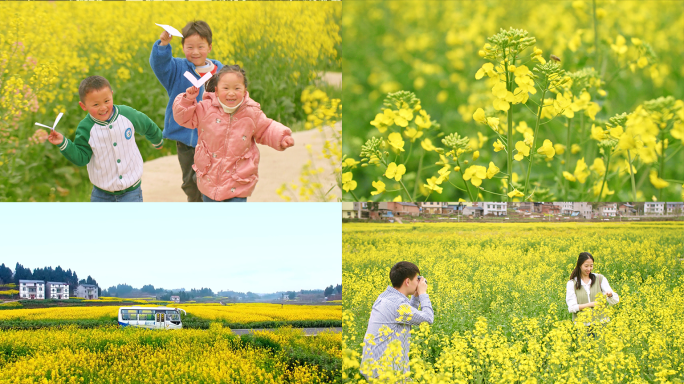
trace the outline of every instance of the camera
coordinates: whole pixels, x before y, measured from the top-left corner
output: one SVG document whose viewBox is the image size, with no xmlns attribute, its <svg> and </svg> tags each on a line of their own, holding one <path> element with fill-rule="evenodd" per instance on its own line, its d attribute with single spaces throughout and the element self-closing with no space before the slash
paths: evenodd
<svg viewBox="0 0 684 384">
<path fill-rule="evenodd" d="M 420 280 L 424 278 L 424 277 L 419 275 L 418 278 L 419 283 L 420 281 Z M 427 281 L 426 284 L 427 286 Z"/>
</svg>

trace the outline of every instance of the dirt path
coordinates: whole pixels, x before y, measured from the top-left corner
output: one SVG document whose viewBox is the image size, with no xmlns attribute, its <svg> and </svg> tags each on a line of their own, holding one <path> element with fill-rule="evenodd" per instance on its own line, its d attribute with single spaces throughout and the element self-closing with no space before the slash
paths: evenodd
<svg viewBox="0 0 684 384">
<path fill-rule="evenodd" d="M 300 328 L 305 332 L 307 336 L 311 336 L 316 335 L 320 333 L 327 332 L 341 333 L 342 329 L 340 326 L 335 328 Z M 277 330 L 277 329 L 231 329 L 231 331 L 237 335 L 242 335 L 250 333 L 253 333 L 257 331 L 267 331 L 271 332 Z"/>
<path fill-rule="evenodd" d="M 258 145 L 261 155 L 259 170 L 260 179 L 252 195 L 247 201 L 252 202 L 282 202 L 276 191 L 282 184 L 294 182 L 301 186 L 299 179 L 302 167 L 309 159 L 306 144 L 311 145 L 316 165 L 324 168 L 324 172 L 318 175 L 322 184 L 326 191 L 332 186 L 336 184 L 332 167 L 327 160 L 319 158 L 324 144 L 322 134 L 317 130 L 292 133 L 296 145 L 283 152 L 279 152 L 269 147 Z M 181 170 L 176 156 L 172 155 L 145 162 L 142 181 L 143 198 L 144 202 L 187 202 L 185 195 L 181 189 Z M 335 86 L 341 86 L 342 73 L 325 73 L 322 77 L 325 82 Z M 340 197 L 342 191 L 336 186 L 330 193 Z M 325 130 L 326 137 L 332 137 L 332 130 L 329 126 Z"/>
</svg>

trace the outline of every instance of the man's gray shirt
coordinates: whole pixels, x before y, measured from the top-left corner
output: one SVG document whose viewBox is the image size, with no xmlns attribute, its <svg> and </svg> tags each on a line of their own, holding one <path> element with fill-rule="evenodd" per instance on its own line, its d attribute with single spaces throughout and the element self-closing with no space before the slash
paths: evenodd
<svg viewBox="0 0 684 384">
<path fill-rule="evenodd" d="M 411 326 L 425 322 L 432 324 L 434 319 L 434 315 L 430 300 L 427 293 L 412 297 L 410 301 L 407 297 L 392 286 L 389 287 L 379 296 L 373 305 L 364 342 L 362 361 L 361 366 L 366 362 L 371 364 L 380 359 L 391 342 L 400 339 L 403 352 L 403 360 L 401 364 L 404 372 L 408 372 L 409 341 Z M 384 333 L 380 333 L 383 326 L 388 326 Z M 372 376 L 377 377 L 378 373 L 374 371 Z M 361 372 L 367 376 L 370 372 Z M 419 303 L 422 309 L 419 310 Z"/>
</svg>

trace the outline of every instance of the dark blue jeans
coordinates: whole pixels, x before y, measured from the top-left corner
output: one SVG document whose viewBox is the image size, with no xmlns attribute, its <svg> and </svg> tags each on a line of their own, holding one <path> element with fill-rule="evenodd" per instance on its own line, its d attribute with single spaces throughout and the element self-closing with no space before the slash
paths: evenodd
<svg viewBox="0 0 684 384">
<path fill-rule="evenodd" d="M 142 191 L 140 186 L 133 190 L 120 195 L 115 195 L 104 192 L 94 186 L 91 195 L 91 202 L 143 202 Z"/>
<path fill-rule="evenodd" d="M 206 196 L 207 195 L 202 194 L 202 198 L 203 202 L 247 202 L 247 198 L 245 197 L 236 197 L 234 198 L 221 201 L 217 201 L 213 200 Z"/>
</svg>

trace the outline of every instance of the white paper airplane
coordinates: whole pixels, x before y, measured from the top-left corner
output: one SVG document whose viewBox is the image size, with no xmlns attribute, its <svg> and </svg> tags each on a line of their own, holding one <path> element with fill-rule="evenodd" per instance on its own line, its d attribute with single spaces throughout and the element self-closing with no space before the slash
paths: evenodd
<svg viewBox="0 0 684 384">
<path fill-rule="evenodd" d="M 159 24 L 155 23 L 156 25 L 161 27 L 167 31 L 170 35 L 179 37 L 183 38 L 183 36 L 178 30 L 171 26 L 167 25 Z"/>
<path fill-rule="evenodd" d="M 199 88 L 205 83 L 212 77 L 212 73 L 210 72 L 207 73 L 198 80 L 188 71 L 187 70 L 184 74 L 184 75 L 195 87 Z"/>
<path fill-rule="evenodd" d="M 54 126 L 49 126 L 38 123 L 35 123 L 35 125 L 41 126 L 47 128 L 48 128 L 54 131 L 55 128 L 63 115 L 63 113 L 59 113 L 53 125 Z"/>
</svg>

